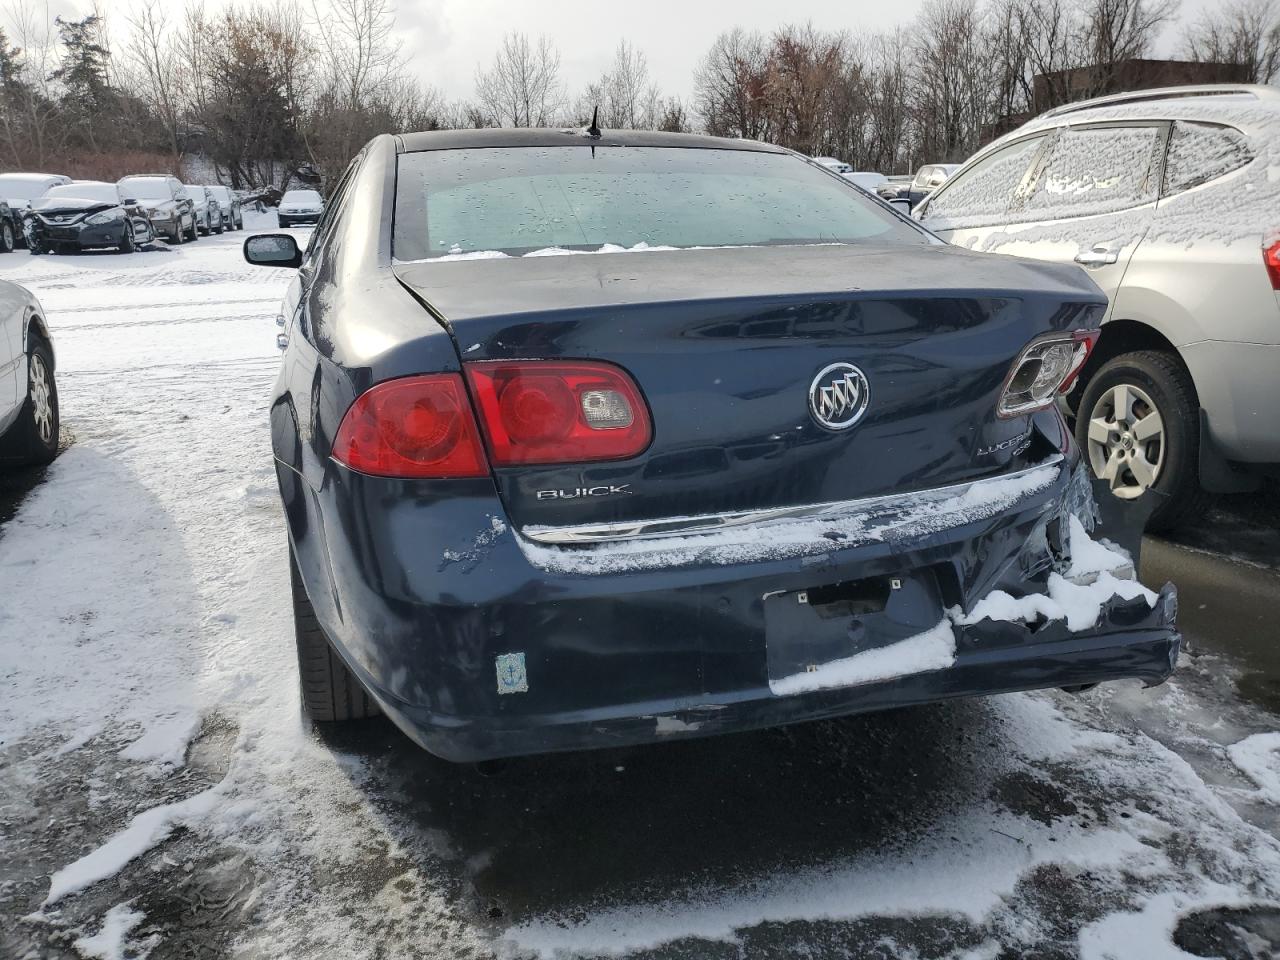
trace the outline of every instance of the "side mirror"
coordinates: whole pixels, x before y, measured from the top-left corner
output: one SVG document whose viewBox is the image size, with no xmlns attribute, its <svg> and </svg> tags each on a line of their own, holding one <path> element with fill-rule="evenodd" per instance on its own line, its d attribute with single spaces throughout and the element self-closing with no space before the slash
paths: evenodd
<svg viewBox="0 0 1280 960">
<path fill-rule="evenodd" d="M 254 265 L 274 267 L 296 268 L 302 265 L 302 252 L 293 236 L 282 234 L 263 234 L 248 237 L 244 243 L 243 250 L 246 261 Z"/>
<path fill-rule="evenodd" d="M 898 212 L 904 215 L 910 215 L 912 207 L 910 200 L 904 197 L 895 197 L 885 201 L 889 204 L 899 211 Z"/>
<path fill-rule="evenodd" d="M 135 198 L 127 198 L 123 200 L 123 204 L 130 205 L 136 205 L 139 201 Z"/>
</svg>

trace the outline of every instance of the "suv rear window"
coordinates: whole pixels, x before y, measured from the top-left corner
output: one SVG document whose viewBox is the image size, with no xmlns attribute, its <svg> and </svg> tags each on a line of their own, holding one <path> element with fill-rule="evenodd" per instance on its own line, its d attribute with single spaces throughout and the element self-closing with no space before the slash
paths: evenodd
<svg viewBox="0 0 1280 960">
<path fill-rule="evenodd" d="M 1069 127 L 1062 130 L 1033 192 L 1023 209 L 1035 219 L 1042 220 L 1098 214 L 1136 206 L 1155 198 L 1155 185 L 1151 170 L 1161 133 L 1159 125 L 1135 126 Z"/>
<path fill-rule="evenodd" d="M 596 251 L 638 247 L 700 247 L 871 242 L 924 244 L 932 240 L 848 182 L 788 154 L 695 148 L 566 146 L 465 149 L 409 153 L 399 158 L 394 235 L 394 255 L 402 261 L 472 254 L 518 256 L 543 251 Z"/>
<path fill-rule="evenodd" d="M 1167 195 L 1189 189 L 1236 170 L 1254 159 L 1244 135 L 1232 128 L 1208 124 L 1179 121 L 1174 124 L 1166 163 L 1163 193 Z"/>
</svg>

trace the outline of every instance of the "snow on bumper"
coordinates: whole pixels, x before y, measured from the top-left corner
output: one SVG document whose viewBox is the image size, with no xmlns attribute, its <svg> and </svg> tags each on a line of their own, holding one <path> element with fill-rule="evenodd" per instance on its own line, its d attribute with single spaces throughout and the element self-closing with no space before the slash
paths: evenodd
<svg viewBox="0 0 1280 960">
<path fill-rule="evenodd" d="M 1070 516 L 1092 517 L 1092 493 L 1073 457 L 985 489 L 930 493 L 875 505 L 871 513 L 778 521 L 766 535 L 753 528 L 650 542 L 570 548 L 536 543 L 501 521 L 500 508 L 477 481 L 474 498 L 436 503 L 389 495 L 386 482 L 337 468 L 315 501 L 304 494 L 319 523 L 289 510 L 301 570 L 322 623 L 339 650 L 390 716 L 433 753 L 459 760 L 604 746 L 748 729 L 952 698 L 1136 677 L 1153 684 L 1169 676 L 1177 654 L 1173 590 L 1154 595 L 1124 577 L 1127 560 L 1075 532 Z M 1095 613 L 1083 630 L 1081 602 L 1062 591 L 1086 589 Z M 291 473 L 281 474 L 288 504 Z"/>
</svg>

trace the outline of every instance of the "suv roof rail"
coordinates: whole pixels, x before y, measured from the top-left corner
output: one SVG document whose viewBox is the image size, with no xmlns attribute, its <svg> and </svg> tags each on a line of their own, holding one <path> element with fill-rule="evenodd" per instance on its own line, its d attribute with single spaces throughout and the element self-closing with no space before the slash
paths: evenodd
<svg viewBox="0 0 1280 960">
<path fill-rule="evenodd" d="M 1108 95 L 1058 106 L 1039 115 L 1039 119 L 1052 118 L 1083 110 L 1104 106 L 1112 106 L 1150 101 L 1209 96 L 1234 95 L 1248 95 L 1261 100 L 1280 100 L 1280 89 L 1263 85 L 1245 84 L 1205 84 L 1147 89 Z"/>
</svg>

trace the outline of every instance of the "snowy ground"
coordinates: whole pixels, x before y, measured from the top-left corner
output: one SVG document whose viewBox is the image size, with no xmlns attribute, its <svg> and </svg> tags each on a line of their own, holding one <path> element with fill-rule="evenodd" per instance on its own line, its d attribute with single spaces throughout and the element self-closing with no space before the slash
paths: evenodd
<svg viewBox="0 0 1280 960">
<path fill-rule="evenodd" d="M 56 340 L 67 449 L 49 471 L 0 485 L 0 957 L 428 958 L 622 955 L 640 957 L 1166 958 L 1192 956 L 1271 957 L 1280 947 L 1280 777 L 1279 552 L 1226 558 L 1221 543 L 1152 544 L 1144 571 L 1149 580 L 1177 574 L 1192 648 L 1175 680 L 1156 691 L 1119 683 L 1082 696 L 1020 695 L 663 747 L 518 761 L 496 780 L 430 759 L 384 723 L 323 739 L 298 717 L 283 527 L 270 461 L 266 406 L 277 363 L 273 317 L 288 274 L 246 266 L 239 254 L 243 233 L 135 254 L 0 258 L 0 276 L 29 285 L 45 304 Z"/>
</svg>

